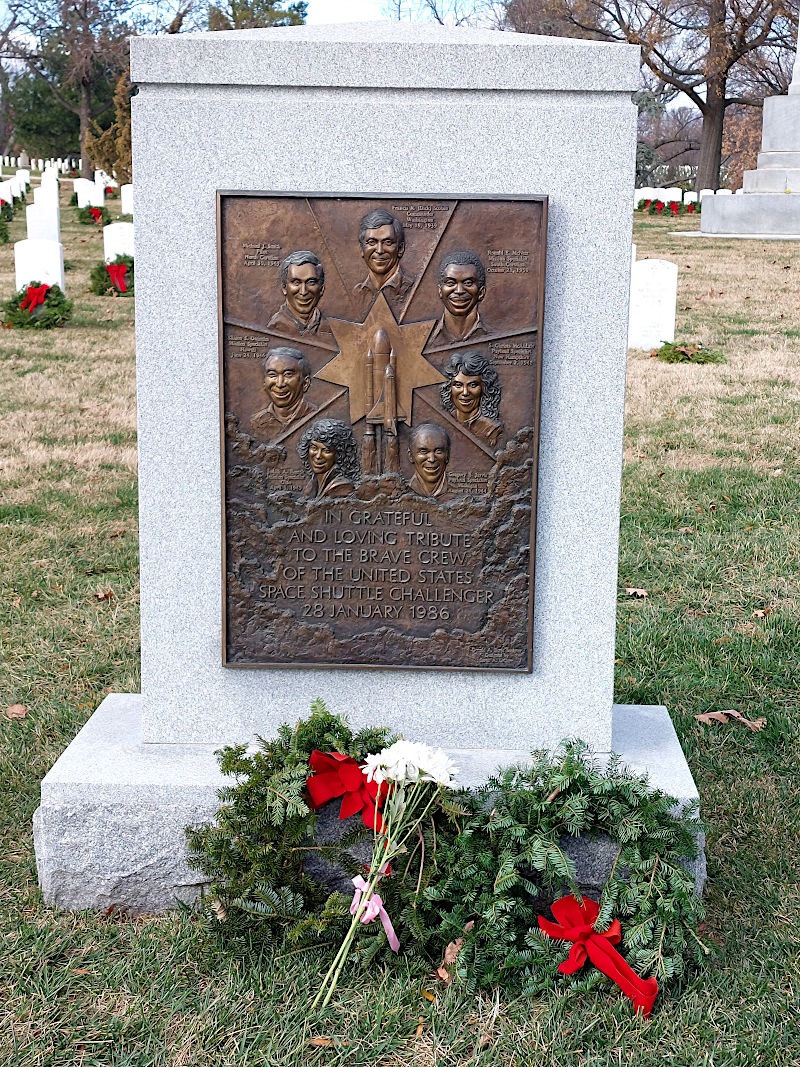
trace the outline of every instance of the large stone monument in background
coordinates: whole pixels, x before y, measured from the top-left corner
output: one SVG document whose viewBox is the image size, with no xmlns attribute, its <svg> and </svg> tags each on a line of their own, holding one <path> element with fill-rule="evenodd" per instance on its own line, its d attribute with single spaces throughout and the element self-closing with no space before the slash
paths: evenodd
<svg viewBox="0 0 800 1067">
<path fill-rule="evenodd" d="M 133 38 L 132 62 L 137 214 L 137 360 L 141 516 L 142 694 L 109 696 L 45 778 L 35 824 L 37 863 L 45 899 L 57 904 L 155 910 L 197 893 L 196 877 L 186 867 L 183 827 L 212 818 L 220 779 L 213 751 L 225 743 L 248 742 L 302 716 L 316 696 L 357 725 L 380 724 L 455 754 L 467 786 L 535 749 L 580 736 L 602 754 L 613 750 L 681 800 L 698 795 L 665 708 L 613 707 L 619 517 L 630 260 L 639 50 L 628 46 L 406 23 L 388 22 Z"/>
<path fill-rule="evenodd" d="M 705 197 L 702 208 L 701 232 L 711 234 L 800 236 L 800 59 L 796 56 L 788 95 L 768 97 L 763 104 L 762 143 L 756 170 L 745 172 L 743 180 L 744 195 L 735 197 Z"/>
</svg>

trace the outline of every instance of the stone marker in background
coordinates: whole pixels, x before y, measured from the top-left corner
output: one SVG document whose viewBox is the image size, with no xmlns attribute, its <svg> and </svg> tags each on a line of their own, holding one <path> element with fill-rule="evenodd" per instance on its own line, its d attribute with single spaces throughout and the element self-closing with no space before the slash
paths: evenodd
<svg viewBox="0 0 800 1067">
<path fill-rule="evenodd" d="M 704 207 L 701 220 L 701 232 L 708 234 L 800 236 L 800 59 L 795 56 L 792 80 L 787 95 L 768 97 L 763 104 L 762 139 L 756 170 L 745 172 L 743 178 L 743 195 L 722 199 L 714 198 L 714 203 Z"/>
<path fill-rule="evenodd" d="M 44 898 L 62 906 L 156 911 L 198 892 L 198 876 L 186 866 L 184 827 L 213 818 L 221 778 L 213 751 L 222 745 L 274 734 L 279 723 L 306 715 L 315 696 L 360 726 L 381 723 L 411 739 L 446 748 L 461 767 L 460 784 L 477 785 L 495 768 L 579 736 L 601 753 L 620 752 L 628 764 L 683 801 L 698 796 L 666 708 L 613 707 L 620 489 L 631 246 L 631 198 L 637 114 L 630 95 L 640 84 L 638 47 L 390 21 L 131 38 L 133 132 L 137 195 L 148 206 L 136 228 L 137 354 L 141 505 L 142 695 L 109 695 L 45 778 L 35 824 L 37 865 Z M 524 221 L 508 244 L 491 228 L 480 234 L 446 225 L 449 199 L 548 195 L 546 294 L 539 331 L 543 346 L 535 581 L 530 671 L 391 667 L 227 667 L 223 661 L 223 560 L 217 221 L 218 190 L 286 192 L 300 211 L 305 191 L 325 217 L 317 228 L 309 205 L 302 244 L 285 247 L 281 215 L 249 198 L 242 244 L 225 246 L 247 289 L 235 295 L 247 318 L 224 326 L 225 351 L 249 386 L 238 394 L 241 442 L 257 439 L 249 418 L 268 406 L 260 365 L 276 338 L 267 325 L 282 305 L 280 261 L 296 248 L 311 248 L 324 264 L 326 289 L 319 309 L 345 306 L 352 322 L 367 285 L 358 243 L 359 221 L 341 190 L 366 198 L 406 227 L 402 272 L 412 328 L 443 315 L 435 277 L 443 255 L 469 248 L 478 253 L 487 277 L 477 349 L 530 399 L 537 342 L 502 332 L 543 246 L 546 225 Z M 416 568 L 433 553 L 458 552 L 432 525 L 439 505 L 419 494 L 408 507 L 386 509 L 378 528 L 371 503 L 332 499 L 325 541 L 339 526 L 370 555 L 395 544 L 399 567 L 347 582 L 356 593 L 382 591 L 381 607 L 414 604 L 425 612 L 455 603 L 466 568 L 450 566 L 449 598 L 405 577 L 402 552 Z M 495 448 L 455 422 L 437 384 L 413 388 L 406 417 L 449 429 L 448 484 L 482 502 L 489 483 L 474 473 Z M 320 334 L 291 340 L 305 354 L 315 378 L 313 404 L 350 387 L 325 385 L 337 349 Z M 394 612 L 375 612 L 376 596 L 349 615 L 368 648 L 392 646 Z M 295 469 L 304 425 L 280 428 L 287 437 L 264 476 L 270 490 Z M 449 351 L 419 353 L 428 335 L 398 354 L 398 382 L 411 366 L 430 374 L 448 365 Z M 347 220 L 336 240 L 346 263 L 340 275 L 321 235 Z M 526 549 L 512 557 L 523 603 L 529 603 Z M 264 581 L 252 613 L 275 611 L 270 584 Z M 253 500 L 267 537 L 272 517 L 263 490 Z M 313 598 L 310 570 L 302 581 L 309 607 L 335 602 Z M 355 333 L 350 370 L 369 354 Z M 488 581 L 477 567 L 469 584 L 485 596 Z M 529 632 L 524 610 L 508 640 Z M 441 123 L 443 97 L 460 119 Z M 499 402 L 500 421 L 514 392 L 507 384 Z M 318 642 L 318 613 L 302 623 Z M 437 616 L 445 648 L 451 619 Z M 236 220 L 236 196 L 219 202 Z M 302 549 L 322 552 L 318 535 Z M 300 107 L 301 125 L 285 120 Z M 361 435 L 364 420 L 347 416 Z M 232 554 L 226 582 L 235 583 Z"/>
<path fill-rule="evenodd" d="M 102 185 L 98 185 L 94 182 L 81 178 L 74 179 L 74 190 L 77 195 L 78 207 L 83 208 L 88 206 L 93 207 L 104 207 L 104 191 Z"/>
<path fill-rule="evenodd" d="M 57 285 L 65 292 L 63 257 L 63 247 L 57 240 L 30 239 L 14 243 L 15 281 L 17 291 L 36 281 L 42 284 Z"/>
<path fill-rule="evenodd" d="M 41 240 L 58 243 L 60 242 L 60 231 L 58 214 L 49 203 L 35 203 L 26 207 L 26 216 L 27 236 L 29 240 Z"/>
<path fill-rule="evenodd" d="M 631 279 L 630 308 L 628 332 L 628 347 L 642 349 L 658 347 L 665 342 L 673 342 L 675 336 L 678 266 L 670 262 L 649 259 L 634 262 L 632 266 Z"/>
<path fill-rule="evenodd" d="M 668 202 L 683 202 L 683 190 L 678 187 L 670 187 L 664 190 L 664 193 Z"/>
<path fill-rule="evenodd" d="M 683 201 L 685 205 L 692 203 L 696 203 L 698 199 L 697 193 L 693 191 L 685 192 Z"/>
<path fill-rule="evenodd" d="M 120 187 L 121 207 L 121 213 L 126 214 L 133 215 L 134 210 L 134 206 L 133 184 L 125 184 Z"/>
<path fill-rule="evenodd" d="M 103 228 L 104 259 L 106 263 L 110 263 L 119 255 L 128 255 L 134 258 L 134 223 L 121 222 L 108 225 Z"/>
</svg>

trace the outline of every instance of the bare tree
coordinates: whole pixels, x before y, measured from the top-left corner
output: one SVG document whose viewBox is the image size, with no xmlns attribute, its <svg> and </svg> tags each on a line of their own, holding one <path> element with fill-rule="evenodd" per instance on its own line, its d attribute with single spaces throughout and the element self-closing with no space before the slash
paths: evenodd
<svg viewBox="0 0 800 1067">
<path fill-rule="evenodd" d="M 11 74 L 6 57 L 11 53 L 11 47 L 19 26 L 19 4 L 7 4 L 3 16 L 0 20 L 0 155 L 8 152 L 13 134 L 13 125 L 9 105 L 9 92 L 11 81 Z"/>
<path fill-rule="evenodd" d="M 91 162 L 86 151 L 86 136 L 92 122 L 104 114 L 113 105 L 110 93 L 97 91 L 107 89 L 128 66 L 128 39 L 133 30 L 125 0 L 30 0 L 21 10 L 20 24 L 26 33 L 15 37 L 9 51 L 47 84 L 61 106 L 78 116 L 82 175 L 91 174 Z M 64 92 L 69 88 L 77 89 L 77 103 Z"/>
<path fill-rule="evenodd" d="M 702 134 L 697 175 L 697 188 L 717 188 L 719 184 L 725 114 L 729 106 L 760 106 L 765 95 L 786 89 L 796 39 L 797 0 L 511 0 L 507 5 L 509 28 L 530 32 L 532 26 L 540 27 L 535 32 L 550 32 L 542 24 L 553 19 L 557 34 L 563 26 L 593 39 L 641 45 L 646 82 L 666 95 L 683 93 L 702 114 Z"/>
</svg>

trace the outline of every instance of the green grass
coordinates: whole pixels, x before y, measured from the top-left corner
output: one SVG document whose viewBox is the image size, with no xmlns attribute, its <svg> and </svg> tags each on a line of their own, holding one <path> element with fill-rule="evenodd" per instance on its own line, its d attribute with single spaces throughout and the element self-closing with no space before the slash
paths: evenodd
<svg viewBox="0 0 800 1067">
<path fill-rule="evenodd" d="M 0 1062 L 5 1067 L 251 1067 L 255 1065 L 502 1065 L 733 1067 L 797 1064 L 800 1039 L 800 769 L 797 702 L 800 463 L 797 456 L 798 360 L 786 336 L 800 332 L 795 300 L 775 301 L 772 273 L 800 264 L 800 249 L 669 237 L 674 220 L 637 222 L 638 253 L 673 259 L 681 265 L 681 298 L 724 285 L 724 298 L 680 314 L 680 337 L 722 348 L 732 365 L 688 368 L 633 356 L 622 507 L 616 700 L 668 705 L 698 785 L 708 832 L 707 920 L 702 935 L 712 950 L 707 967 L 658 1003 L 649 1022 L 632 1016 L 628 1002 L 612 994 L 556 993 L 534 999 L 466 998 L 401 962 L 392 973 L 347 974 L 324 1020 L 308 1020 L 307 1005 L 321 975 L 318 961 L 301 954 L 278 959 L 228 956 L 208 941 L 189 911 L 154 917 L 60 913 L 42 905 L 36 884 L 31 828 L 41 778 L 107 692 L 138 690 L 136 487 L 133 474 L 132 367 L 129 321 L 133 305 L 77 293 L 81 322 L 55 334 L 45 352 L 40 338 L 4 337 L 0 355 L 0 405 L 10 429 L 0 440 L 0 708 L 17 701 L 29 708 L 26 719 L 0 718 Z M 763 732 L 696 723 L 696 713 L 729 708 L 768 719 Z M 62 208 L 79 288 L 97 255 Z M 731 329 L 732 314 L 749 315 L 752 336 Z M 645 601 L 626 596 L 625 587 L 646 588 Z M 329 1048 L 307 1044 L 314 1035 L 332 1038 Z M 117 325 L 98 322 L 111 305 Z M 419 994 L 422 985 L 436 993 L 433 1004 Z M 11 253 L 0 248 L 0 272 Z"/>
</svg>

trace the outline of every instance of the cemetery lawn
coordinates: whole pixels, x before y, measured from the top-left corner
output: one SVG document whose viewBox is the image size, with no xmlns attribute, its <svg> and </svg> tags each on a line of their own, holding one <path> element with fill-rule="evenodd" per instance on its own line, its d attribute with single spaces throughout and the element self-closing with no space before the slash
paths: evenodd
<svg viewBox="0 0 800 1067">
<path fill-rule="evenodd" d="M 0 335 L 0 579 L 2 586 L 0 697 L 2 788 L 0 815 L 0 1062 L 6 1067 L 152 1067 L 276 1065 L 613 1065 L 730 1067 L 796 1064 L 800 1039 L 800 743 L 797 708 L 797 648 L 800 468 L 797 433 L 800 412 L 800 244 L 670 237 L 696 220 L 636 219 L 638 253 L 679 263 L 678 341 L 702 341 L 730 357 L 726 365 L 668 365 L 631 352 L 623 498 L 617 662 L 617 701 L 668 705 L 700 790 L 708 831 L 707 968 L 658 1001 L 649 1022 L 633 1016 L 629 1002 L 614 992 L 589 995 L 560 992 L 534 999 L 468 998 L 410 966 L 345 975 L 325 1020 L 309 1021 L 307 1009 L 320 978 L 320 965 L 303 954 L 239 958 L 215 952 L 189 911 L 154 917 L 60 913 L 42 905 L 36 885 L 31 826 L 40 779 L 108 691 L 138 690 L 135 428 L 132 301 L 87 295 L 88 271 L 103 253 L 100 232 L 78 224 L 64 197 L 62 217 L 69 294 L 77 303 L 72 325 L 54 332 L 3 331 Z M 729 708 L 767 721 L 763 731 L 695 722 L 695 714 Z M 0 247 L 2 296 L 13 291 L 12 245 Z M 28 708 L 25 718 L 7 718 L 2 710 L 16 702 Z M 12 241 L 24 237 L 24 221 L 13 222 Z M 626 595 L 626 588 L 644 589 L 647 598 Z"/>
</svg>

